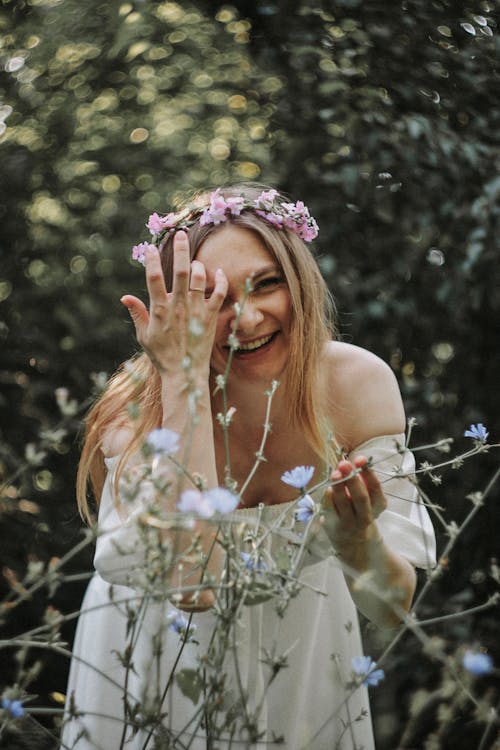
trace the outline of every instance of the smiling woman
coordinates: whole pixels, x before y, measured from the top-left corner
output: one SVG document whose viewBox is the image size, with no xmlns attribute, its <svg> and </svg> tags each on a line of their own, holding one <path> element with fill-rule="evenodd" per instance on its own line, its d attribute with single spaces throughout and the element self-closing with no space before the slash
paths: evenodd
<svg viewBox="0 0 500 750">
<path fill-rule="evenodd" d="M 415 463 L 404 442 L 404 413 L 395 379 L 388 367 L 371 353 L 335 340 L 331 299 L 307 243 L 315 238 L 319 229 L 302 202 L 289 203 L 276 191 L 240 185 L 200 196 L 176 213 L 151 216 L 148 225 L 155 241 L 136 246 L 132 254 L 145 265 L 150 305 L 129 294 L 121 298 L 131 315 L 143 353 L 120 369 L 88 416 L 78 489 L 81 512 L 91 521 L 86 494 L 88 478 L 99 502 L 96 572 L 89 587 L 78 626 L 68 690 L 67 717 L 62 737 L 63 748 L 196 748 L 241 746 L 260 750 L 280 743 L 293 750 L 374 748 L 365 686 L 382 678 L 370 657 L 363 657 L 355 606 L 380 626 L 395 626 L 410 608 L 415 585 L 414 565 L 430 566 L 434 559 L 434 532 L 410 477 Z M 171 604 L 191 612 L 188 620 Z M 307 491 L 313 476 L 323 480 Z"/>
<path fill-rule="evenodd" d="M 205 239 L 196 257 L 205 267 L 209 285 L 215 277 L 216 269 L 222 268 L 228 281 L 227 293 L 218 315 L 210 365 L 214 375 L 225 372 L 230 350 L 228 343 L 231 332 L 236 335 L 237 340 L 233 349 L 233 360 L 229 382 L 239 377 L 260 385 L 261 393 L 273 379 L 280 379 L 284 372 L 288 357 L 292 319 L 290 295 L 284 275 L 258 236 L 249 229 L 232 225 L 221 229 Z M 251 282 L 251 289 L 246 293 L 246 279 Z"/>
</svg>

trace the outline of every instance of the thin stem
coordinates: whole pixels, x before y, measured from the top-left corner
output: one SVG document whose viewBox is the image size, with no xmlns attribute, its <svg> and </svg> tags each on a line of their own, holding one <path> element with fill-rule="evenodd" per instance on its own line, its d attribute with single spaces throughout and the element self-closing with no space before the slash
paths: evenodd
<svg viewBox="0 0 500 750">
<path fill-rule="evenodd" d="M 224 374 L 220 376 L 214 394 L 219 390 L 221 390 L 223 405 L 223 416 L 226 417 L 228 413 L 227 388 L 227 383 L 234 354 L 234 352 L 237 347 L 234 333 L 229 336 L 229 352 Z M 222 423 L 225 458 L 225 486 L 232 491 L 234 483 L 231 476 L 231 462 L 228 425 L 225 418 Z M 238 305 L 233 325 L 233 330 L 237 330 L 238 326 L 243 310 L 244 305 L 252 289 L 251 278 L 246 278 L 244 292 L 241 304 Z"/>
<path fill-rule="evenodd" d="M 267 399 L 265 419 L 264 428 L 259 448 L 256 454 L 256 460 L 253 465 L 239 493 L 242 499 L 245 491 L 256 472 L 259 466 L 265 459 L 263 455 L 264 448 L 271 428 L 270 417 L 272 402 L 275 393 L 279 385 L 279 381 L 273 381 L 271 387 L 267 393 Z"/>
<path fill-rule="evenodd" d="M 491 608 L 497 605 L 500 597 L 498 593 L 488 599 L 488 601 L 480 605 L 459 612 L 428 619 L 416 621 L 416 624 L 420 627 L 436 624 L 462 618 L 462 617 L 471 615 Z"/>
<path fill-rule="evenodd" d="M 453 548 L 458 538 L 463 532 L 477 514 L 482 505 L 475 505 L 460 526 L 456 530 L 455 534 L 450 538 L 441 556 L 440 560 L 446 560 Z M 493 488 L 500 476 L 500 466 L 495 472 L 493 476 L 488 483 L 482 495 L 483 503 Z M 414 612 L 428 591 L 433 581 L 431 577 L 424 585 L 420 593 L 416 599 L 412 608 L 412 612 Z M 440 562 L 437 568 L 442 570 L 442 563 Z"/>
<path fill-rule="evenodd" d="M 486 745 L 489 736 L 493 728 L 495 723 L 498 721 L 500 708 L 500 700 L 495 709 L 491 708 L 491 715 L 486 725 L 477 750 L 486 750 Z M 494 747 L 492 746 L 491 750 L 494 750 Z"/>
<path fill-rule="evenodd" d="M 48 579 L 51 578 L 70 560 L 86 547 L 93 542 L 93 535 L 87 533 L 84 539 L 63 556 L 46 575 L 34 583 L 30 588 L 26 589 L 19 595 L 17 599 L 11 600 L 11 594 L 6 596 L 3 603 L 8 602 L 10 610 L 15 606 L 17 606 L 27 599 L 31 599 L 33 594 L 45 585 Z"/>
<path fill-rule="evenodd" d="M 181 644 L 178 651 L 177 655 L 171 670 L 161 697 L 160 703 L 160 707 L 162 706 L 175 676 L 175 672 L 185 647 L 189 639 L 193 613 L 190 613 L 185 631 L 183 635 Z M 154 732 L 155 726 L 153 726 L 149 732 L 143 745 L 141 750 L 146 750 L 148 744 Z M 160 723 L 161 719 L 157 722 Z"/>
<path fill-rule="evenodd" d="M 63 429 L 67 426 L 70 421 L 75 419 L 79 413 L 84 413 L 94 400 L 93 397 L 89 397 L 79 405 L 74 414 L 63 417 L 51 430 L 53 432 Z M 0 496 L 3 492 L 3 491 L 25 471 L 34 465 L 25 459 L 20 464 L 13 474 L 9 475 L 0 486 Z M 51 445 L 44 445 L 44 441 L 42 438 L 40 445 L 41 448 L 49 450 Z"/>
</svg>

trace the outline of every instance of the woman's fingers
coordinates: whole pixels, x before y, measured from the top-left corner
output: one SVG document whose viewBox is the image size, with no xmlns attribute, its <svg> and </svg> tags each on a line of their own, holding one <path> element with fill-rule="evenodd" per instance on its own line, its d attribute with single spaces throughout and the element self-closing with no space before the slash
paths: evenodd
<svg viewBox="0 0 500 750">
<path fill-rule="evenodd" d="M 155 246 L 151 245 L 145 250 L 146 281 L 150 303 L 150 316 L 154 319 L 162 319 L 164 315 L 167 301 L 167 295 L 161 263 L 159 252 Z"/>
<path fill-rule="evenodd" d="M 387 499 L 383 490 L 382 486 L 378 477 L 374 470 L 369 467 L 369 463 L 366 457 L 360 456 L 354 460 L 355 467 L 362 470 L 360 476 L 364 483 L 370 497 L 373 511 L 375 518 L 387 507 Z"/>
<path fill-rule="evenodd" d="M 357 525 L 366 526 L 372 521 L 371 512 L 370 499 L 365 486 L 358 476 L 352 473 L 352 466 L 347 462 L 340 462 L 336 471 L 332 472 L 332 480 L 337 483 L 333 485 L 332 490 L 333 504 L 340 518 L 347 520 L 352 520 Z"/>
<path fill-rule="evenodd" d="M 206 274 L 204 264 L 197 260 L 193 260 L 191 263 L 191 269 L 189 289 L 190 292 L 201 292 L 204 297 L 205 292 L 206 282 Z"/>
<path fill-rule="evenodd" d="M 206 274 L 204 265 L 200 262 L 194 259 L 191 263 L 191 271 L 189 284 L 190 310 L 195 317 L 201 318 L 203 313 L 203 308 L 205 303 Z"/>
<path fill-rule="evenodd" d="M 143 302 L 128 294 L 122 298 L 123 304 L 127 307 L 134 323 L 138 341 L 160 371 L 177 371 L 188 354 L 194 367 L 203 367 L 204 373 L 210 358 L 218 312 L 227 293 L 227 280 L 223 272 L 219 270 L 215 273 L 214 288 L 210 295 L 206 294 L 207 279 L 205 265 L 197 260 L 190 261 L 188 236 L 186 232 L 180 230 L 174 237 L 173 279 L 172 292 L 167 293 L 159 251 L 155 246 L 148 246 L 145 250 L 146 279 L 149 296 L 149 313 Z"/>
<path fill-rule="evenodd" d="M 227 294 L 228 288 L 228 281 L 222 269 L 217 269 L 215 273 L 214 282 L 214 289 L 207 302 L 208 311 L 215 313 L 219 311 Z"/>
<path fill-rule="evenodd" d="M 187 295 L 189 289 L 190 273 L 191 264 L 189 254 L 189 242 L 186 232 L 181 230 L 175 233 L 173 244 L 173 251 L 174 255 L 173 264 L 173 292 L 174 304 L 177 308 L 178 304 L 186 305 Z"/>
<path fill-rule="evenodd" d="M 147 329 L 149 322 L 149 314 L 147 309 L 143 302 L 135 296 L 129 295 L 125 295 L 119 300 L 127 309 L 135 326 L 136 336 L 139 342 L 144 338 L 144 334 Z"/>
<path fill-rule="evenodd" d="M 348 461 L 341 461 L 331 476 L 333 483 L 329 496 L 339 517 L 348 520 L 355 520 L 357 525 L 365 526 L 370 524 L 385 508 L 387 504 L 386 499 L 379 481 L 375 473 L 368 466 L 368 462 L 365 457 L 361 456 L 354 461 L 354 465 Z"/>
</svg>

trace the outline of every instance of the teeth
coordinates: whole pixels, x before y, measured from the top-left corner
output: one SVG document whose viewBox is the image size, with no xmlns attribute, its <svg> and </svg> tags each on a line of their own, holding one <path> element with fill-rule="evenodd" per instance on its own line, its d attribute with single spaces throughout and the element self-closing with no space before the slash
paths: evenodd
<svg viewBox="0 0 500 750">
<path fill-rule="evenodd" d="M 251 351 L 256 349 L 262 346 L 270 341 L 273 335 L 273 334 L 266 337 L 263 337 L 247 344 L 239 344 L 238 351 Z"/>
</svg>

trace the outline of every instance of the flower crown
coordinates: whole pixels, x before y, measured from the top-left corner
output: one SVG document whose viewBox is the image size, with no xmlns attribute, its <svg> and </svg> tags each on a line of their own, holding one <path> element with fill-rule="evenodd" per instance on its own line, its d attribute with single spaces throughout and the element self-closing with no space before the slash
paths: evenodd
<svg viewBox="0 0 500 750">
<path fill-rule="evenodd" d="M 264 191 L 254 200 L 239 196 L 223 197 L 219 188 L 210 194 L 210 205 L 203 207 L 191 206 L 178 213 L 168 213 L 165 217 L 153 212 L 146 225 L 152 235 L 154 244 L 161 248 L 168 236 L 181 229 L 187 229 L 199 220 L 200 225 L 218 225 L 226 221 L 231 217 L 238 216 L 245 210 L 251 210 L 274 227 L 280 229 L 288 229 L 308 243 L 317 237 L 319 229 L 317 224 L 302 201 L 290 203 L 277 200 L 278 191 L 274 189 Z M 132 248 L 132 258 L 143 264 L 145 263 L 145 249 L 151 243 L 143 242 Z"/>
</svg>

